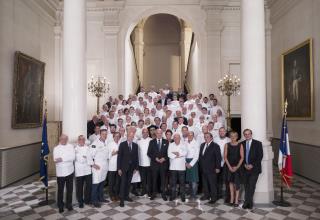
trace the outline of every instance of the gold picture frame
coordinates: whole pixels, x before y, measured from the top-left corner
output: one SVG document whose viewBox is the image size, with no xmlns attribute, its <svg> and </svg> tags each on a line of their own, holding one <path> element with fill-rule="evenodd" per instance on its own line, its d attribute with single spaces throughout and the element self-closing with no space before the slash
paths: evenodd
<svg viewBox="0 0 320 220">
<path fill-rule="evenodd" d="M 312 38 L 310 38 L 285 52 L 281 56 L 281 64 L 282 72 L 281 76 L 282 101 L 283 104 L 286 100 L 288 101 L 287 118 L 289 120 L 314 120 L 314 86 L 313 82 L 314 78 L 313 65 L 313 43 Z M 283 113 L 283 107 L 282 110 Z"/>
<path fill-rule="evenodd" d="M 14 55 L 13 99 L 12 104 L 12 128 L 16 129 L 40 127 L 42 125 L 43 111 L 44 78 L 45 63 L 23 53 L 16 51 Z"/>
</svg>

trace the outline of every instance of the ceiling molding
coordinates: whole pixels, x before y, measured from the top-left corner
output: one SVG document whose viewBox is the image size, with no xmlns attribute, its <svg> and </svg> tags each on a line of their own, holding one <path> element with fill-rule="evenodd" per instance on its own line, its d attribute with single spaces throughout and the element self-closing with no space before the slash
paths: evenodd
<svg viewBox="0 0 320 220">
<path fill-rule="evenodd" d="M 270 12 L 270 23 L 273 24 L 275 23 L 283 16 L 289 11 L 296 5 L 300 2 L 302 2 L 299 0 L 271 0 L 267 3 L 269 4 Z"/>
</svg>

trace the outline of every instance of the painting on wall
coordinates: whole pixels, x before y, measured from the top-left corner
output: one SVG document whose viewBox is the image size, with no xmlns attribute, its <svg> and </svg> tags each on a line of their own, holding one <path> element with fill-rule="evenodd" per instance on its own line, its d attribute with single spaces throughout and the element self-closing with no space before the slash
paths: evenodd
<svg viewBox="0 0 320 220">
<path fill-rule="evenodd" d="M 314 103 L 313 74 L 313 66 L 312 43 L 312 39 L 309 39 L 282 54 L 282 103 L 284 103 L 286 99 L 288 103 L 287 114 L 287 120 L 314 120 L 314 111 L 313 107 Z"/>
<path fill-rule="evenodd" d="M 13 92 L 12 115 L 12 128 L 29 128 L 40 127 L 42 123 L 43 103 L 44 83 L 44 79 L 45 63 L 42 62 L 18 51 L 14 55 L 14 71 Z"/>
</svg>

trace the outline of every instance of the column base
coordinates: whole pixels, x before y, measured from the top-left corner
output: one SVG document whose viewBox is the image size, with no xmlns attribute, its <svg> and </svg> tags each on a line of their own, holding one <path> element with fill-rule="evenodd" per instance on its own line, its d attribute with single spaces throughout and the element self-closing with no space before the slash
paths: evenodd
<svg viewBox="0 0 320 220">
<path fill-rule="evenodd" d="M 256 189 L 254 197 L 254 203 L 259 204 L 271 204 L 274 199 L 274 195 L 273 174 L 273 162 L 274 154 L 272 150 L 272 147 L 269 142 L 264 142 L 263 145 L 263 152 L 264 154 L 262 162 L 262 172 L 259 176 L 256 186 Z"/>
</svg>

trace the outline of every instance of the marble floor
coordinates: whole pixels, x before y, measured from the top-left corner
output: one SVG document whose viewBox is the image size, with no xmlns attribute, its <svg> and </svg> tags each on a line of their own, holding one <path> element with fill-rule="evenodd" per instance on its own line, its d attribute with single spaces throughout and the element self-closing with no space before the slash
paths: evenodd
<svg viewBox="0 0 320 220">
<path fill-rule="evenodd" d="M 186 220 L 191 219 L 300 219 L 320 219 L 320 185 L 307 180 L 301 177 L 295 176 L 292 188 L 284 192 L 286 200 L 290 202 L 293 206 L 287 208 L 270 205 L 260 205 L 249 211 L 224 205 L 222 199 L 213 205 L 207 204 L 207 201 L 195 202 L 188 202 L 183 203 L 179 200 L 171 202 L 165 202 L 159 198 L 152 201 L 144 197 L 132 197 L 134 201 L 130 203 L 126 203 L 125 207 L 121 208 L 118 203 L 109 203 L 105 204 L 100 208 L 94 208 L 90 206 L 86 206 L 82 209 L 78 208 L 76 204 L 73 211 L 69 211 L 59 214 L 55 204 L 39 207 L 38 202 L 42 200 L 44 196 L 41 182 L 35 181 L 28 183 L 0 190 L 0 219 L 8 220 L 15 219 L 31 219 L 29 220 L 41 219 L 115 219 L 119 220 L 124 219 L 136 219 L 140 220 L 149 219 L 182 219 Z M 51 199 L 54 199 L 56 182 L 53 178 L 49 183 L 49 194 Z M 277 174 L 275 174 L 274 182 L 276 194 L 279 192 L 279 179 Z"/>
</svg>

